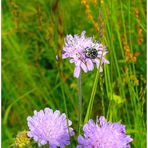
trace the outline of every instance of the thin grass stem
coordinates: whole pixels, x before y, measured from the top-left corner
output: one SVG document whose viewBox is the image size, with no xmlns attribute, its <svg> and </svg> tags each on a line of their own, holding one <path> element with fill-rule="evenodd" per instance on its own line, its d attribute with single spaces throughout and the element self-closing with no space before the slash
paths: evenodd
<svg viewBox="0 0 148 148">
<path fill-rule="evenodd" d="M 70 132 L 68 120 L 69 120 L 68 117 L 67 105 L 65 96 L 64 91 L 64 89 L 62 85 L 61 84 L 61 89 L 64 102 L 64 109 L 66 114 L 66 118 L 68 130 L 69 139 L 70 141 Z"/>
<path fill-rule="evenodd" d="M 92 110 L 94 99 L 96 93 L 98 81 L 100 74 L 100 68 L 102 64 L 101 61 L 102 61 L 103 53 L 102 51 L 102 55 L 100 61 L 100 62 L 96 75 L 94 83 L 92 90 L 92 91 L 89 103 L 87 110 L 87 111 L 84 122 L 85 123 L 89 120 Z"/>
</svg>

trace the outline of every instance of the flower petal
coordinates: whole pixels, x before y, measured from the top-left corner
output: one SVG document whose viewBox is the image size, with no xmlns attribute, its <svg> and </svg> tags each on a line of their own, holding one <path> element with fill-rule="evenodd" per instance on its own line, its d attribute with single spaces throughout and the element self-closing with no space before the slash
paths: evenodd
<svg viewBox="0 0 148 148">
<path fill-rule="evenodd" d="M 85 141 L 83 137 L 81 135 L 79 136 L 78 137 L 78 141 L 80 144 L 84 144 Z"/>
<path fill-rule="evenodd" d="M 80 74 L 80 70 L 81 70 L 80 66 L 76 66 L 74 72 L 74 77 L 78 78 Z"/>
<path fill-rule="evenodd" d="M 69 54 L 68 53 L 64 53 L 63 55 L 62 53 L 62 58 L 65 59 L 69 57 Z"/>
<path fill-rule="evenodd" d="M 81 63 L 81 67 L 84 71 L 85 72 L 89 71 L 88 70 L 86 66 L 82 61 Z"/>
<path fill-rule="evenodd" d="M 103 57 L 102 59 L 102 63 L 109 64 L 111 63 Z"/>
<path fill-rule="evenodd" d="M 95 68 L 94 67 L 93 63 L 91 59 L 87 59 L 87 67 L 89 71 L 91 71 Z"/>
<path fill-rule="evenodd" d="M 100 64 L 100 60 L 99 59 L 95 59 L 94 61 L 96 64 L 97 68 L 98 68 Z"/>
<path fill-rule="evenodd" d="M 85 38 L 86 31 L 84 31 L 81 33 L 81 37 L 84 38 Z"/>
<path fill-rule="evenodd" d="M 101 116 L 99 119 L 100 125 L 102 126 L 106 124 L 107 122 L 104 116 Z"/>
</svg>

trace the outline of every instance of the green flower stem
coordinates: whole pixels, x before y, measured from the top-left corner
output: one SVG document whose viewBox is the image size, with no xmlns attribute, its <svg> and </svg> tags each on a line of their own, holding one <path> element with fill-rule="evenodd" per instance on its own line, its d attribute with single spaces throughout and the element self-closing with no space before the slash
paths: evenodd
<svg viewBox="0 0 148 148">
<path fill-rule="evenodd" d="M 79 118 L 78 131 L 79 135 L 81 131 L 82 119 L 82 86 L 81 88 L 82 84 L 82 82 L 81 78 L 82 80 L 81 71 L 78 79 L 78 106 L 79 114 Z"/>
</svg>

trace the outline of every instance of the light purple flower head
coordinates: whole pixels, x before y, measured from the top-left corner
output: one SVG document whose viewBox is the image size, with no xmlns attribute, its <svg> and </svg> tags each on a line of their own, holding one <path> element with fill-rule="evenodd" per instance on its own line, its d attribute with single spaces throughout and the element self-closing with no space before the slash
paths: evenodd
<svg viewBox="0 0 148 148">
<path fill-rule="evenodd" d="M 103 63 L 109 64 L 109 61 L 104 58 L 104 57 L 107 53 L 106 47 L 104 46 L 100 43 L 96 41 L 95 40 L 94 42 L 92 37 L 88 37 L 88 39 L 85 35 L 86 32 L 84 31 L 80 34 L 82 35 L 74 35 L 74 37 L 71 35 L 67 35 L 65 38 L 65 45 L 63 49 L 63 53 L 62 57 L 63 59 L 68 58 L 70 58 L 70 63 L 74 63 L 75 64 L 74 77 L 78 78 L 80 74 L 81 69 L 85 72 L 92 71 L 94 68 L 94 64 L 96 64 L 97 68 L 99 68 L 99 64 L 100 66 L 100 72 L 102 72 L 103 71 L 102 66 L 101 66 Z M 100 65 L 100 62 L 102 64 Z"/>
<path fill-rule="evenodd" d="M 70 143 L 70 139 L 69 135 L 73 137 L 74 133 L 73 129 L 69 127 L 69 133 L 68 131 L 68 126 L 72 126 L 72 123 L 69 119 L 68 121 L 68 125 L 67 127 L 67 121 L 66 116 L 63 112 L 61 115 L 60 111 L 56 110 L 54 113 L 53 110 L 49 108 L 45 108 L 43 112 L 43 110 L 38 111 L 40 112 L 34 111 L 34 112 L 33 118 L 29 116 L 27 119 L 28 123 L 28 126 L 30 130 L 28 133 L 28 135 L 29 137 L 34 139 L 37 143 L 38 141 L 39 146 L 44 145 L 48 143 L 50 148 L 55 148 L 58 146 L 62 148 L 66 145 L 69 145 Z"/>
<path fill-rule="evenodd" d="M 118 123 L 115 123 L 107 122 L 105 118 L 104 117 L 100 117 L 99 120 L 95 124 L 93 120 L 89 120 L 88 123 L 85 124 L 83 128 L 84 133 L 84 137 L 80 135 L 78 138 L 78 143 L 80 144 L 76 147 L 79 148 L 130 148 L 129 142 L 133 141 L 133 139 L 128 135 L 126 135 L 125 126 L 117 122 Z"/>
</svg>

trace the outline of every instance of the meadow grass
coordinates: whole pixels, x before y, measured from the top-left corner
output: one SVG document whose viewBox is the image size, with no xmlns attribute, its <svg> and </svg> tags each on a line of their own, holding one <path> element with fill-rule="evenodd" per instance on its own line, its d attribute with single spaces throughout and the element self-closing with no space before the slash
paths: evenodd
<svg viewBox="0 0 148 148">
<path fill-rule="evenodd" d="M 146 1 L 138 0 L 110 0 L 112 1 L 102 0 L 98 1 L 92 0 L 88 1 L 82 0 L 65 1 L 53 0 L 34 0 L 30 1 L 24 0 L 3 0 L 2 3 L 2 147 L 6 148 L 13 144 L 15 137 L 18 131 L 28 130 L 26 120 L 27 116 L 32 115 L 34 110 L 39 110 L 48 106 L 54 110 L 58 109 L 68 115 L 69 119 L 73 121 L 73 127 L 76 134 L 71 140 L 72 146 L 70 147 L 75 147 L 78 134 L 78 120 L 79 110 L 82 110 L 82 123 L 87 122 L 89 118 L 96 120 L 96 116 L 104 116 L 109 120 L 113 122 L 121 121 L 122 124 L 126 125 L 127 133 L 131 135 L 134 140 L 131 144 L 131 148 L 142 148 L 146 147 Z M 78 109 L 78 94 L 77 79 L 73 77 L 74 65 L 70 64 L 68 60 L 56 60 L 56 55 L 61 56 L 64 43 L 64 37 L 68 34 L 79 34 L 85 29 L 88 36 L 92 36 L 106 45 L 109 52 L 106 58 L 111 62 L 103 67 L 104 71 L 100 74 L 96 68 L 93 72 L 82 73 L 82 108 Z M 36 147 L 35 143 L 32 147 Z M 82 124 L 81 129 L 82 132 Z"/>
</svg>

